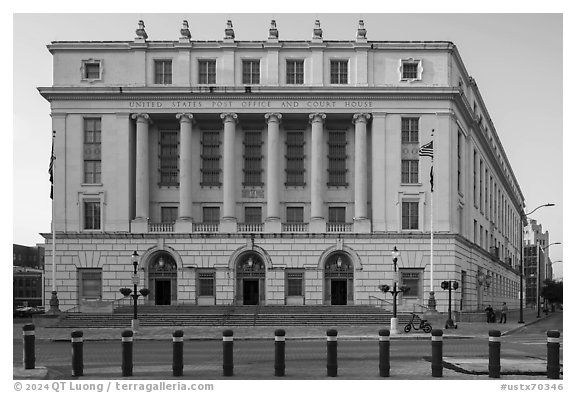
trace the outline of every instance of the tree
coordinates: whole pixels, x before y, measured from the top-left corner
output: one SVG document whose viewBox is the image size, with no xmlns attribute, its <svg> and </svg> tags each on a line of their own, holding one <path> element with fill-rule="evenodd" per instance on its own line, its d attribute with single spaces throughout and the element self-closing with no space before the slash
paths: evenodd
<svg viewBox="0 0 576 393">
<path fill-rule="evenodd" d="M 544 280 L 544 285 L 541 291 L 541 296 L 550 304 L 563 304 L 563 281 L 548 280 Z"/>
</svg>

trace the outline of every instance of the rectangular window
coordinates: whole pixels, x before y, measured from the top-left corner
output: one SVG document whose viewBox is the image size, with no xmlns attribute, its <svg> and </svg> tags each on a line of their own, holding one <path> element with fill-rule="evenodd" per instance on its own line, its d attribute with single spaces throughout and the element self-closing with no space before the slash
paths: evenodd
<svg viewBox="0 0 576 393">
<path fill-rule="evenodd" d="M 422 269 L 400 269 L 400 285 L 405 286 L 410 289 L 402 295 L 405 297 L 414 298 L 420 298 L 422 295 L 422 276 L 423 274 Z"/>
<path fill-rule="evenodd" d="M 328 134 L 328 186 L 347 186 L 346 177 L 346 161 L 347 157 L 346 152 L 346 146 L 347 144 L 345 131 L 330 131 Z"/>
<path fill-rule="evenodd" d="M 401 164 L 402 164 L 401 182 L 407 184 L 413 184 L 419 182 L 419 160 L 402 160 Z"/>
<path fill-rule="evenodd" d="M 215 272 L 211 271 L 198 271 L 198 296 L 215 296 Z"/>
<path fill-rule="evenodd" d="M 98 299 L 98 300 L 102 298 L 102 268 L 80 268 L 78 269 L 79 295 L 79 299 Z"/>
<path fill-rule="evenodd" d="M 154 60 L 154 84 L 162 84 L 166 85 L 168 84 L 172 84 L 172 60 Z"/>
<path fill-rule="evenodd" d="M 199 75 L 198 84 L 216 84 L 216 60 L 199 60 L 198 64 L 199 70 Z"/>
<path fill-rule="evenodd" d="M 84 230 L 101 230 L 101 210 L 99 201 L 85 201 L 84 204 Z"/>
<path fill-rule="evenodd" d="M 489 194 L 488 196 L 489 183 L 488 185 L 489 180 L 488 167 L 486 166 L 484 177 L 484 184 L 485 188 L 484 193 L 484 210 L 487 216 L 488 214 L 488 209 L 489 205 L 488 200 Z"/>
<path fill-rule="evenodd" d="M 245 223 L 252 224 L 258 224 L 262 223 L 262 211 L 261 207 L 245 207 Z"/>
<path fill-rule="evenodd" d="M 304 138 L 304 132 L 300 131 L 288 131 L 286 134 L 286 186 L 304 186 L 305 182 L 304 175 L 305 175 L 304 160 L 304 147 L 305 143 Z"/>
<path fill-rule="evenodd" d="M 419 206 L 418 202 L 402 202 L 402 230 L 417 230 L 419 225 Z"/>
<path fill-rule="evenodd" d="M 286 84 L 304 84 L 304 60 L 286 60 Z"/>
<path fill-rule="evenodd" d="M 84 63 L 84 79 L 100 79 L 100 63 L 90 63 L 86 62 L 88 63 Z"/>
<path fill-rule="evenodd" d="M 179 178 L 178 163 L 179 159 L 178 154 L 178 131 L 160 131 L 160 144 L 159 148 L 160 152 L 160 185 L 165 186 L 177 186 L 179 183 Z"/>
<path fill-rule="evenodd" d="M 460 194 L 462 194 L 462 153 L 463 145 L 462 138 L 463 140 L 462 134 L 459 130 L 458 134 L 457 145 L 457 189 Z"/>
<path fill-rule="evenodd" d="M 244 186 L 263 186 L 262 177 L 262 158 L 263 160 L 262 151 L 262 131 L 245 131 L 244 148 Z"/>
<path fill-rule="evenodd" d="M 483 188 L 484 190 L 483 183 L 483 177 L 484 171 L 483 166 L 483 162 L 484 161 L 480 160 L 479 185 L 479 199 L 480 211 L 482 212 L 484 211 L 483 202 Z"/>
<path fill-rule="evenodd" d="M 217 224 L 220 220 L 220 208 L 218 207 L 203 207 L 203 223 Z"/>
<path fill-rule="evenodd" d="M 402 67 L 402 79 L 418 79 L 418 63 L 416 62 L 403 62 Z"/>
<path fill-rule="evenodd" d="M 221 186 L 220 179 L 220 131 L 205 131 L 202 135 L 202 152 L 201 156 L 202 160 L 202 166 L 201 170 L 202 176 L 201 186 Z"/>
<path fill-rule="evenodd" d="M 289 223 L 303 223 L 304 221 L 304 208 L 302 207 L 287 207 L 286 210 L 286 222 Z"/>
<path fill-rule="evenodd" d="M 243 60 L 242 62 L 243 78 L 243 84 L 260 84 L 260 60 Z"/>
<path fill-rule="evenodd" d="M 477 153 L 474 149 L 473 156 L 473 196 L 474 204 L 477 208 Z"/>
<path fill-rule="evenodd" d="M 84 160 L 84 184 L 101 184 L 101 160 Z"/>
<path fill-rule="evenodd" d="M 401 135 L 402 143 L 419 143 L 419 118 L 401 118 Z"/>
<path fill-rule="evenodd" d="M 83 155 L 84 161 L 84 183 L 89 184 L 97 184 L 101 183 L 101 118 L 84 118 L 84 151 Z"/>
<path fill-rule="evenodd" d="M 474 220 L 473 223 L 474 227 L 473 228 L 473 239 L 475 244 L 478 244 L 478 225 L 477 220 Z"/>
<path fill-rule="evenodd" d="M 329 207 L 328 212 L 328 221 L 331 223 L 345 223 L 346 221 L 346 208 L 344 207 Z"/>
<path fill-rule="evenodd" d="M 177 220 L 178 216 L 178 207 L 171 207 L 173 206 L 168 207 L 164 206 L 165 207 L 161 207 L 161 222 L 164 223 L 173 223 Z"/>
<path fill-rule="evenodd" d="M 303 280 L 304 272 L 300 270 L 286 269 L 286 280 L 287 296 L 303 296 Z"/>
<path fill-rule="evenodd" d="M 330 65 L 330 84 L 348 84 L 348 60 L 331 60 Z"/>
</svg>

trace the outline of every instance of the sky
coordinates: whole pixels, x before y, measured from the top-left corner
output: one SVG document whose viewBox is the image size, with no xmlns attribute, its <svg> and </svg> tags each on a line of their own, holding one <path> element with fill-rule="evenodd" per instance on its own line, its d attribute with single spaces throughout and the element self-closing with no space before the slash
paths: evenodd
<svg viewBox="0 0 576 393">
<path fill-rule="evenodd" d="M 39 234 L 50 232 L 51 216 L 50 184 L 47 170 L 50 155 L 51 123 L 49 103 L 38 94 L 37 87 L 52 85 L 52 57 L 45 46 L 53 40 L 130 41 L 134 39 L 138 20 L 144 20 L 149 40 L 178 40 L 183 18 L 188 20 L 193 40 L 218 40 L 223 38 L 226 20 L 232 20 L 237 40 L 266 40 L 271 18 L 276 20 L 281 40 L 306 40 L 311 38 L 315 18 L 320 20 L 325 40 L 354 40 L 359 18 L 364 20 L 368 40 L 445 40 L 455 42 L 469 74 L 475 78 L 524 197 L 527 212 L 544 203 L 556 203 L 555 207 L 542 208 L 532 215 L 550 234 L 550 242 L 563 242 L 563 218 L 566 213 L 563 202 L 563 27 L 566 22 L 561 13 L 481 13 L 465 11 L 458 14 L 434 13 L 410 14 L 392 14 L 392 8 L 367 6 L 361 14 L 342 9 L 338 15 L 312 11 L 308 14 L 287 14 L 285 10 L 263 13 L 233 13 L 247 10 L 242 7 L 221 7 L 231 12 L 218 14 L 201 14 L 197 11 L 162 14 L 150 7 L 140 7 L 142 13 L 123 13 L 126 9 L 110 7 L 98 10 L 107 13 L 70 13 L 79 9 L 64 9 L 58 13 L 47 14 L 40 6 L 13 10 L 13 50 L 12 211 L 13 243 L 31 246 L 44 241 Z M 551 261 L 563 260 L 563 245 L 549 247 Z M 563 263 L 554 263 L 555 276 L 562 276 Z M 288 9 L 309 9 L 304 1 L 302 6 Z M 425 12 L 431 12 L 424 6 L 418 8 Z M 179 9 L 191 10 L 190 4 Z M 439 6 L 432 11 L 439 12 L 443 8 Z"/>
</svg>

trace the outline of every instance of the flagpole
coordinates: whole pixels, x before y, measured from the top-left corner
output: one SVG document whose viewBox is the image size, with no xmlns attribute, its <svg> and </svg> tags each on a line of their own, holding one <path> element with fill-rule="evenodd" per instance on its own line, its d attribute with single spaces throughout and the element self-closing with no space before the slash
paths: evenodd
<svg viewBox="0 0 576 393">
<path fill-rule="evenodd" d="M 433 203 L 434 199 L 433 184 L 434 158 L 434 154 L 432 154 L 431 159 L 431 188 L 430 211 L 430 296 L 428 302 L 428 311 L 436 311 L 436 303 L 434 293 L 433 279 L 434 269 L 434 249 L 433 244 L 434 240 L 433 217 Z M 432 129 L 432 144 L 434 140 L 434 129 Z"/>
<path fill-rule="evenodd" d="M 56 283 L 56 238 L 55 215 L 54 190 L 54 181 L 55 165 L 56 157 L 54 153 L 54 145 L 55 141 L 56 131 L 53 131 L 52 136 L 52 147 L 50 167 L 49 169 L 51 182 L 52 220 L 52 287 L 51 298 L 49 303 L 50 307 L 48 311 L 49 314 L 60 314 L 59 301 L 57 296 Z"/>
</svg>

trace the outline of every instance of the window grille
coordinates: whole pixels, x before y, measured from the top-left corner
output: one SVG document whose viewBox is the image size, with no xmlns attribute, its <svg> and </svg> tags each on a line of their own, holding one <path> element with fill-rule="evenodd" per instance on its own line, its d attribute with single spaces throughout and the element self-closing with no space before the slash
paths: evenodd
<svg viewBox="0 0 576 393">
<path fill-rule="evenodd" d="M 348 84 L 348 60 L 332 60 L 330 63 L 330 84 Z"/>
<path fill-rule="evenodd" d="M 304 221 L 304 211 L 303 207 L 287 207 L 286 210 L 286 219 L 287 223 L 303 223 Z"/>
<path fill-rule="evenodd" d="M 328 139 L 328 186 L 347 186 L 346 179 L 346 161 L 347 157 L 346 152 L 346 131 L 330 131 Z"/>
<path fill-rule="evenodd" d="M 98 63 L 85 63 L 84 66 L 85 73 L 84 78 L 87 79 L 100 79 L 100 64 Z"/>
<path fill-rule="evenodd" d="M 160 131 L 160 185 L 165 186 L 177 186 L 179 183 L 179 178 L 178 163 L 179 159 L 178 154 L 178 131 Z"/>
<path fill-rule="evenodd" d="M 287 71 L 286 80 L 286 84 L 304 84 L 304 60 L 287 60 L 286 65 L 286 73 Z"/>
<path fill-rule="evenodd" d="M 402 296 L 407 297 L 421 297 L 422 293 L 422 271 L 414 269 L 400 269 L 401 281 L 400 285 L 408 287 L 410 289 Z"/>
<path fill-rule="evenodd" d="M 344 207 L 329 207 L 328 211 L 329 215 L 328 220 L 331 223 L 345 223 L 346 221 L 346 208 Z"/>
<path fill-rule="evenodd" d="M 402 78 L 405 79 L 417 79 L 418 77 L 418 63 L 407 62 L 402 64 Z"/>
<path fill-rule="evenodd" d="M 172 84 L 172 60 L 157 60 L 154 62 L 155 68 L 154 72 L 155 77 L 154 82 L 156 84 Z"/>
<path fill-rule="evenodd" d="M 198 296 L 214 296 L 215 290 L 214 291 L 215 277 L 215 272 L 198 272 Z"/>
<path fill-rule="evenodd" d="M 220 208 L 218 207 L 203 207 L 203 223 L 208 223 L 215 224 L 219 223 L 220 219 Z"/>
<path fill-rule="evenodd" d="M 221 186 L 220 179 L 220 131 L 205 131 L 202 135 L 202 167 L 201 171 L 202 175 L 202 179 L 201 186 Z"/>
<path fill-rule="evenodd" d="M 262 177 L 262 132 L 260 131 L 245 131 L 244 148 L 244 186 L 263 186 Z"/>
<path fill-rule="evenodd" d="M 418 202 L 402 202 L 402 230 L 414 230 L 418 229 L 419 216 L 418 215 Z"/>
<path fill-rule="evenodd" d="M 177 220 L 178 216 L 178 207 L 161 207 L 161 222 L 164 223 L 173 223 Z"/>
<path fill-rule="evenodd" d="M 245 207 L 245 223 L 252 224 L 258 224 L 262 223 L 262 211 L 261 207 Z"/>
<path fill-rule="evenodd" d="M 243 74 L 243 84 L 260 84 L 260 60 L 243 60 L 242 64 Z"/>
<path fill-rule="evenodd" d="M 293 272 L 287 271 L 286 275 L 287 279 L 286 287 L 287 289 L 287 296 L 303 296 L 303 272 Z"/>
<path fill-rule="evenodd" d="M 80 268 L 78 270 L 79 280 L 78 280 L 80 288 L 79 289 L 80 294 L 79 299 L 101 299 L 102 295 L 102 269 L 98 268 Z"/>
<path fill-rule="evenodd" d="M 199 60 L 199 84 L 216 84 L 216 60 Z"/>
<path fill-rule="evenodd" d="M 290 131 L 286 133 L 286 147 L 287 151 L 286 156 L 286 186 L 303 186 L 305 183 L 304 174 L 305 176 L 304 160 L 305 156 L 304 151 L 304 147 L 305 143 L 304 138 L 304 132 L 300 131 Z"/>
</svg>

